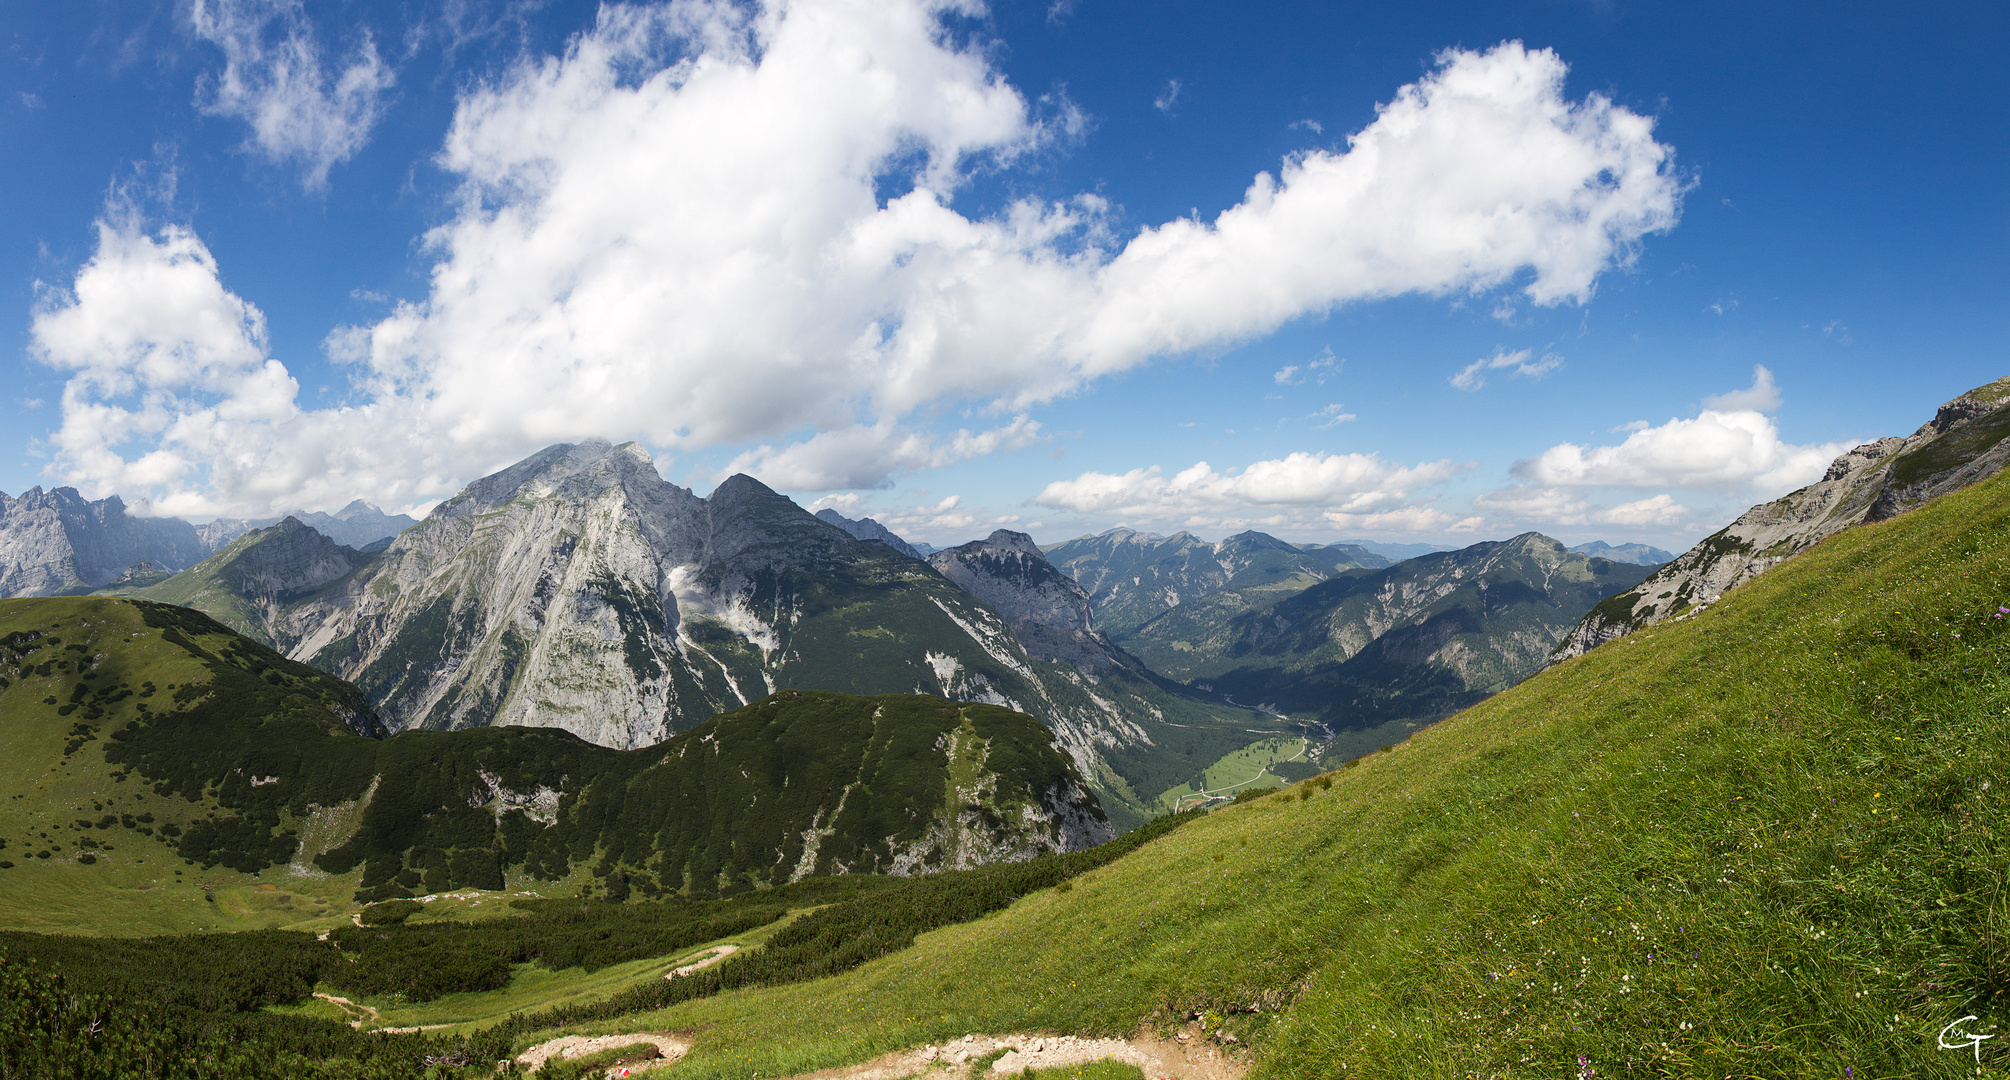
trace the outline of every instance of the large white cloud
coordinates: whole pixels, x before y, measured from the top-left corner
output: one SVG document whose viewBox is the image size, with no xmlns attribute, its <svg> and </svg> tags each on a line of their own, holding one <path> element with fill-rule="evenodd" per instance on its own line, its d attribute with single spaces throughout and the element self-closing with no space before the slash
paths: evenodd
<svg viewBox="0 0 2010 1080">
<path fill-rule="evenodd" d="M 1238 471 L 1219 472 L 1203 461 L 1168 477 L 1157 467 L 1136 468 L 1120 475 L 1088 471 L 1071 480 L 1053 482 L 1031 500 L 1035 504 L 1084 515 L 1199 528 L 1261 526 L 1302 528 L 1338 524 L 1374 531 L 1443 530 L 1457 520 L 1425 505 L 1433 498 L 1422 490 L 1440 485 L 1471 466 L 1442 461 L 1410 465 L 1385 462 L 1376 455 L 1293 452 L 1282 458 L 1258 461 Z"/>
<path fill-rule="evenodd" d="M 1554 445 L 1535 458 L 1517 463 L 1513 471 L 1519 477 L 1550 486 L 1678 487 L 1698 489 L 1748 489 L 1755 493 L 1779 494 L 1818 480 L 1835 457 L 1851 447 L 1847 442 L 1801 445 L 1783 441 L 1773 420 L 1756 410 L 1720 411 L 1707 408 L 1691 419 L 1674 418 L 1659 426 L 1636 431 L 1618 445 L 1586 447 L 1570 443 Z"/>
<path fill-rule="evenodd" d="M 192 0 L 188 12 L 190 30 L 223 51 L 225 68 L 204 81 L 200 103 L 207 112 L 239 118 L 252 128 L 247 146 L 272 161 L 301 167 L 305 187 L 323 188 L 331 167 L 354 156 L 365 145 L 396 79 L 365 32 L 347 63 L 334 72 L 324 68 L 319 44 L 300 0 Z"/>
<path fill-rule="evenodd" d="M 1780 408 L 1782 397 L 1769 369 L 1756 364 L 1751 387 L 1704 398 L 1704 407 L 1692 418 L 1673 418 L 1658 427 L 1639 421 L 1612 429 L 1631 433 L 1619 444 L 1594 447 L 1562 442 L 1512 467 L 1519 481 L 1475 497 L 1473 505 L 1503 523 L 1575 526 L 1599 524 L 1648 529 L 1687 531 L 1742 507 L 1753 498 L 1768 499 L 1820 479 L 1834 458 L 1854 445 L 1850 441 L 1802 445 L 1785 442 L 1767 412 Z M 1736 504 L 1715 506 L 1700 514 L 1664 491 L 1609 506 L 1597 502 L 1600 492 L 1681 487 L 1704 495 L 1705 501 Z"/>
<path fill-rule="evenodd" d="M 254 444 L 275 473 L 305 474 L 340 453 L 358 494 L 405 502 L 545 443 L 591 435 L 638 438 L 671 450 L 758 445 L 741 464 L 776 468 L 804 486 L 862 486 L 898 472 L 1025 442 L 1026 422 L 1001 419 L 1152 358 L 1250 338 L 1339 304 L 1401 294 L 1490 290 L 1516 281 L 1534 303 L 1583 302 L 1601 273 L 1628 260 L 1639 239 L 1676 221 L 1682 187 L 1649 121 L 1596 95 L 1569 101 L 1560 58 L 1510 42 L 1483 52 L 1449 50 L 1340 151 L 1296 154 L 1211 221 L 1181 218 L 1116 242 L 1111 210 L 1093 195 L 966 217 L 951 200 L 971 168 L 1010 168 L 1073 118 L 1042 118 L 975 47 L 942 31 L 943 3 L 920 0 L 795 0 L 758 8 L 683 0 L 664 6 L 611 6 L 565 50 L 466 94 L 438 160 L 462 180 L 457 212 L 426 238 L 437 259 L 428 293 L 376 324 L 331 334 L 331 352 L 352 363 L 360 410 L 303 410 L 279 424 L 272 407 L 241 418 L 192 387 L 160 387 L 161 424 L 125 431 L 93 411 L 117 403 L 102 379 L 73 385 L 55 468 L 66 480 L 100 488 L 129 476 L 111 461 L 171 448 L 189 467 L 162 485 L 162 499 L 240 507 L 255 498 L 223 455 Z M 127 258 L 102 247 L 74 292 L 39 309 L 35 350 L 56 365 L 80 366 L 41 326 L 115 318 L 82 289 L 84 277 Z M 936 437 L 925 418 L 954 403 L 1002 413 L 991 430 Z M 121 251 L 165 240 L 114 229 Z M 178 437 L 183 411 L 205 436 Z"/>
</svg>

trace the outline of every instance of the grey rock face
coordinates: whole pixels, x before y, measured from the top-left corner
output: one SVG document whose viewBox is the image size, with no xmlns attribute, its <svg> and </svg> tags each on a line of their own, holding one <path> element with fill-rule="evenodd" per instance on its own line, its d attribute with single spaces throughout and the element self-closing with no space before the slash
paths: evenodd
<svg viewBox="0 0 2010 1080">
<path fill-rule="evenodd" d="M 926 561 L 958 587 L 987 603 L 1003 617 L 1021 646 L 1035 659 L 1063 661 L 1086 673 L 1108 669 L 1114 662 L 1112 645 L 1091 627 L 1091 610 L 1087 592 L 1071 578 L 1054 568 L 1028 534 L 1000 529 L 985 539 L 935 553 Z"/>
<path fill-rule="evenodd" d="M 1634 588 L 1599 604 L 1560 642 L 1548 663 L 1555 664 L 1639 629 L 1704 608 L 1727 591 L 1838 532 L 1864 522 L 1881 520 L 2000 472 L 2010 460 L 2010 376 L 1971 391 L 1943 405 L 1931 420 L 1906 439 L 1889 437 L 1859 446 L 1836 458 L 1821 481 L 1751 509 L 1726 528 L 1710 536 Z"/>
<path fill-rule="evenodd" d="M 884 544 L 894 550 L 913 558 L 923 559 L 928 556 L 918 547 L 909 543 L 872 518 L 850 519 L 832 509 L 826 508 L 816 512 L 816 517 L 840 528 L 857 539 Z"/>
<path fill-rule="evenodd" d="M 80 593 L 108 584 L 142 560 L 177 570 L 193 565 L 206 554 L 193 528 L 179 519 L 142 518 L 129 515 L 117 495 L 94 501 L 84 500 L 75 489 L 64 487 L 45 492 L 37 486 L 15 499 L 0 492 L 0 597 L 35 596 Z"/>
</svg>

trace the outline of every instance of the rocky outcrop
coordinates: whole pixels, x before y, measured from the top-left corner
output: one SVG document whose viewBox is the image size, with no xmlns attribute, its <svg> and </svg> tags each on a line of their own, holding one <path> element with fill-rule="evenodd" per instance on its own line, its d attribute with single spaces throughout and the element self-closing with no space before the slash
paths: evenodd
<svg viewBox="0 0 2010 1080">
<path fill-rule="evenodd" d="M 850 519 L 830 508 L 818 510 L 815 516 L 821 520 L 839 527 L 857 539 L 884 544 L 894 550 L 913 558 L 924 559 L 928 555 L 872 518 Z"/>
<path fill-rule="evenodd" d="M 192 526 L 178 519 L 135 517 L 117 495 L 94 501 L 85 500 L 75 489 L 64 487 L 45 492 L 37 486 L 15 499 L 0 492 L 0 598 L 83 593 L 110 583 L 135 564 L 144 561 L 177 570 L 193 565 L 206 553 Z"/>
<path fill-rule="evenodd" d="M 1037 659 L 1064 661 L 1085 673 L 1103 671 L 1114 664 L 1113 646 L 1091 627 L 1091 610 L 1087 593 L 1072 579 L 1054 567 L 1028 534 L 1000 529 L 988 538 L 932 554 L 926 561 L 958 587 L 989 604 L 1003 618 L 1026 653 Z"/>
<path fill-rule="evenodd" d="M 1934 418 L 1907 438 L 1889 437 L 1861 445 L 1838 457 L 1818 482 L 1751 509 L 1633 588 L 1598 604 L 1558 645 L 1548 662 L 1559 663 L 1639 629 L 1701 610 L 1727 591 L 1838 532 L 1861 523 L 1885 519 L 2001 471 L 2010 458 L 2010 376 L 1971 391 L 1941 406 Z"/>
</svg>

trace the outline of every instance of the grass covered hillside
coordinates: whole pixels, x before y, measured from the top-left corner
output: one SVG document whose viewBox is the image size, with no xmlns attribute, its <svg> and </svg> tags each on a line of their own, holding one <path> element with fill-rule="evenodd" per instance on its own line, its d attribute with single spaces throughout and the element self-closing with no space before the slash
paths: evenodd
<svg viewBox="0 0 2010 1080">
<path fill-rule="evenodd" d="M 1257 1077 L 1971 1076 L 1973 1050 L 1939 1048 L 1942 1029 L 1963 1017 L 1971 1034 L 2010 1034 L 2010 921 L 2006 736 L 2010 736 L 2010 480 L 1998 477 L 1894 520 L 1846 532 L 1729 595 L 1705 613 L 1606 647 L 1530 680 L 1359 764 L 1205 817 L 1074 884 L 1031 896 L 996 916 L 923 936 L 915 947 L 829 980 L 706 999 L 629 1017 L 610 1027 L 696 1031 L 694 1050 L 668 1077 L 784 1075 L 974 1031 L 1130 1032 L 1147 1025 L 1197 1024 L 1248 1046 Z M 1993 1076 L 2010 1062 L 2004 1038 L 1981 1042 L 1981 1066 Z"/>
<path fill-rule="evenodd" d="M 872 698 L 786 690 L 651 748 L 612 751 L 557 729 L 489 728 L 375 738 L 376 723 L 355 687 L 267 650 L 191 609 L 126 599 L 66 598 L 0 602 L 0 928 L 124 933 L 314 925 L 358 904 L 462 890 L 588 891 L 601 896 L 717 896 L 834 872 L 905 873 L 976 865 L 1092 846 L 1112 831 L 1085 782 L 1038 722 L 1000 707 L 905 695 Z"/>
</svg>

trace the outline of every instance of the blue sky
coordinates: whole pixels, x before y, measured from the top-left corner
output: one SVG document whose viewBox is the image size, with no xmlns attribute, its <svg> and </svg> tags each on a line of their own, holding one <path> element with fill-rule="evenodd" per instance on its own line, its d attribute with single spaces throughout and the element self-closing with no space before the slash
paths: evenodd
<svg viewBox="0 0 2010 1080">
<path fill-rule="evenodd" d="M 1812 481 L 1840 448 L 1918 427 L 1945 398 L 2010 372 L 2010 83 L 1995 52 L 2010 26 L 1999 2 L 1933 6 L 1536 3 L 1390 5 L 784 3 L 762 8 L 717 4 L 133 2 L 12 4 L 0 16 L 0 322 L 9 328 L 0 491 L 64 484 L 191 518 L 339 507 L 354 497 L 413 511 L 544 444 L 595 436 L 644 442 L 668 479 L 705 491 L 731 470 L 939 544 L 1009 525 L 1048 541 L 1112 526 L 1462 543 L 1524 531 L 1684 547 L 1752 503 Z"/>
</svg>

